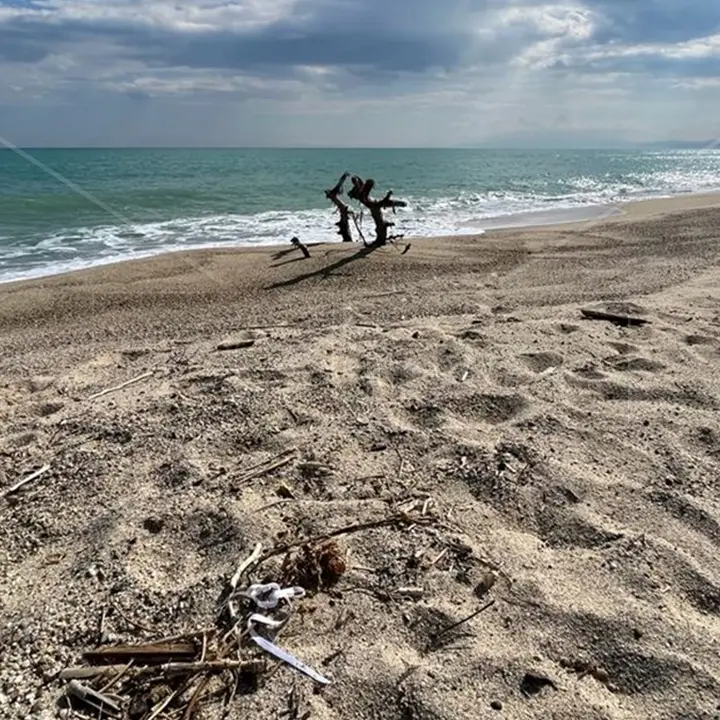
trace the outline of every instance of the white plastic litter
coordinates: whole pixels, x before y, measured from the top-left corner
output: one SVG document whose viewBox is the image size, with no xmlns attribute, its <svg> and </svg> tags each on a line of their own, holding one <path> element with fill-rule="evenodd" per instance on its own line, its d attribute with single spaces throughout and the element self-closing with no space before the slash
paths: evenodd
<svg viewBox="0 0 720 720">
<path fill-rule="evenodd" d="M 270 583 L 266 584 L 253 584 L 239 594 L 251 599 L 260 609 L 273 609 L 283 600 L 299 599 L 305 596 L 305 590 L 300 587 L 293 587 L 283 588 L 277 583 Z"/>
<path fill-rule="evenodd" d="M 330 684 L 330 680 L 269 640 L 257 631 L 256 625 L 263 625 L 270 628 L 278 629 L 284 626 L 289 619 L 289 615 L 282 619 L 274 619 L 260 613 L 253 613 L 248 617 L 247 626 L 251 639 L 264 650 L 320 684 Z M 305 597 L 305 590 L 300 587 L 293 587 L 283 588 L 277 583 L 252 585 L 236 594 L 248 598 L 260 609 L 267 610 L 276 608 L 282 600 L 289 602 L 293 599 Z"/>
</svg>

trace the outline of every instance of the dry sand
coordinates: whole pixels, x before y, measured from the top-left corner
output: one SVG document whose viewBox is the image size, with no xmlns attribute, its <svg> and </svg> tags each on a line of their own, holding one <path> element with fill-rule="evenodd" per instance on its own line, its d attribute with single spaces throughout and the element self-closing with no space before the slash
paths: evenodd
<svg viewBox="0 0 720 720">
<path fill-rule="evenodd" d="M 413 242 L 405 255 L 395 246 L 368 254 L 356 247 L 317 246 L 310 261 L 289 248 L 178 254 L 0 287 L 0 489 L 48 463 L 49 472 L 0 503 L 0 718 L 51 717 L 62 685 L 45 681 L 97 643 L 101 610 L 111 602 L 162 636 L 206 626 L 215 616 L 219 592 L 239 562 L 252 548 L 386 516 L 398 508 L 424 515 L 429 524 L 369 530 L 339 538 L 349 566 L 337 589 L 304 599 L 279 642 L 334 679 L 328 689 L 313 693 L 312 682 L 282 667 L 255 692 L 234 699 L 230 717 L 281 718 L 295 685 L 298 717 L 427 720 L 470 718 L 720 718 L 720 208 L 717 197 L 702 197 L 633 205 L 623 217 L 582 225 Z M 641 328 L 582 319 L 580 307 L 629 311 L 651 321 Z M 241 483 L 241 471 L 295 447 L 297 460 L 265 476 Z M 109 611 L 105 625 L 111 639 L 152 638 Z M 434 633 L 478 609 L 489 598 L 496 604 L 431 647 Z M 521 690 L 526 672 L 541 674 L 554 683 L 529 696 Z M 491 568 L 499 579 L 482 601 L 472 591 Z M 254 346 L 217 353 L 218 342 L 254 338 Z M 94 400 L 91 395 L 151 371 L 154 375 Z M 268 562 L 259 578 L 277 576 L 277 564 Z M 219 705 L 208 704 L 202 717 L 217 718 Z M 422 588 L 421 598 L 401 594 L 403 587 Z"/>
</svg>

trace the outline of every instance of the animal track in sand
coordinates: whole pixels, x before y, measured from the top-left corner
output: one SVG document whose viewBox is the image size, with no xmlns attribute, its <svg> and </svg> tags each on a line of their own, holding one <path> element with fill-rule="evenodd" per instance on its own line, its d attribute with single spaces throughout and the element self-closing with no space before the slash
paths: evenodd
<svg viewBox="0 0 720 720">
<path fill-rule="evenodd" d="M 622 566 L 622 573 L 633 577 L 639 591 L 651 599 L 659 588 L 670 584 L 673 594 L 684 598 L 699 612 L 720 616 L 720 587 L 704 574 L 705 570 L 701 571 L 694 561 L 682 552 L 665 542 L 646 536 L 639 558 L 633 558 L 634 562 L 626 558 Z M 655 583 L 648 583 L 647 567 L 652 567 L 652 577 Z"/>
<path fill-rule="evenodd" d="M 536 513 L 537 534 L 550 546 L 557 547 L 576 547 L 588 549 L 602 547 L 621 539 L 623 535 L 594 524 L 583 518 L 575 511 L 562 504 L 552 505 L 548 504 Z"/>
<path fill-rule="evenodd" d="M 180 530 L 194 550 L 200 554 L 228 553 L 231 547 L 235 552 L 244 546 L 244 534 L 239 521 L 227 512 L 223 510 L 218 511 L 211 509 L 198 507 L 183 520 Z"/>
</svg>

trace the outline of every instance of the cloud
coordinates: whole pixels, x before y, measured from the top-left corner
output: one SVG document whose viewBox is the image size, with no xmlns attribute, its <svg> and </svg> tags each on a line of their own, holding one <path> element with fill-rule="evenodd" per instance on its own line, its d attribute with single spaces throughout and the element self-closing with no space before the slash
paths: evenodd
<svg viewBox="0 0 720 720">
<path fill-rule="evenodd" d="M 405 115 L 405 136 L 419 143 L 460 142 L 492 133 L 538 125 L 575 129 L 604 124 L 603 131 L 625 133 L 648 125 L 647 108 L 664 101 L 669 110 L 652 120 L 657 135 L 681 125 L 692 92 L 710 119 L 720 108 L 712 80 L 720 74 L 720 3 L 703 0 L 557 0 L 201 0 L 183 5 L 167 0 L 49 0 L 0 2 L 0 118 L 16 118 L 19 133 L 33 126 L 33 136 L 51 144 L 54 137 L 73 135 L 71 129 L 58 127 L 59 120 L 82 114 L 107 125 L 96 130 L 126 143 L 137 137 L 139 106 L 147 118 L 164 114 L 196 142 L 200 126 L 192 133 L 190 120 L 178 122 L 180 112 L 195 122 L 201 114 L 187 108 L 201 104 L 212 118 L 226 112 L 245 119 L 237 128 L 215 119 L 204 121 L 208 132 L 213 122 L 227 144 L 249 142 L 268 136 L 270 142 L 343 142 L 354 137 L 370 145 L 380 127 Z M 40 114 L 24 126 L 19 118 L 33 106 L 67 108 L 42 132 Z M 315 126 L 292 122 L 292 115 L 315 118 Z M 114 108 L 112 114 L 88 107 L 92 103 Z M 157 138 L 156 127 L 146 133 Z"/>
<path fill-rule="evenodd" d="M 594 38 L 597 43 L 621 42 L 628 44 L 653 42 L 666 43 L 682 42 L 720 31 L 720 4 L 710 0 L 590 0 L 589 4 L 604 20 Z"/>
</svg>

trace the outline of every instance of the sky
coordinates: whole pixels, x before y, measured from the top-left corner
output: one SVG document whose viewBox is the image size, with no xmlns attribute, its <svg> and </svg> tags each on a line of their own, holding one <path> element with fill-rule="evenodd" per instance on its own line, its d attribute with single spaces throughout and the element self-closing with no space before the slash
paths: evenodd
<svg viewBox="0 0 720 720">
<path fill-rule="evenodd" d="M 159 0 L 0 0 L 0 139 L 22 146 L 371 146 L 436 147 L 479 144 L 596 145 L 676 139 L 714 139 L 720 132 L 720 0 L 588 0 L 553 3 L 531 0 L 196 0 L 192 4 Z"/>
</svg>

